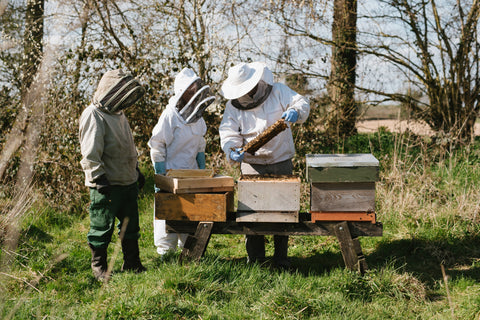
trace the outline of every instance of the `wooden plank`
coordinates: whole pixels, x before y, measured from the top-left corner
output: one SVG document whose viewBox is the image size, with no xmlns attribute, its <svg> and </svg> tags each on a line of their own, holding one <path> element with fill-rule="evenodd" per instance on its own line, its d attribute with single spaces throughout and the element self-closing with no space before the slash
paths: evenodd
<svg viewBox="0 0 480 320">
<path fill-rule="evenodd" d="M 368 267 L 365 256 L 364 256 L 362 251 L 360 242 L 358 238 L 358 237 L 352 239 L 353 244 L 353 248 L 356 254 L 357 254 L 358 262 L 356 268 L 357 270 L 360 274 L 364 274 Z"/>
<path fill-rule="evenodd" d="M 352 154 L 306 154 L 306 163 L 307 167 L 360 167 L 358 166 L 367 167 L 379 167 L 379 162 L 372 154 L 368 153 L 354 153 Z"/>
<path fill-rule="evenodd" d="M 378 181 L 379 177 L 379 167 L 307 167 L 307 177 L 308 181 L 313 182 L 373 182 Z"/>
<path fill-rule="evenodd" d="M 213 177 L 214 175 L 214 170 L 212 169 L 169 169 L 171 170 L 167 170 L 166 175 L 167 176 L 174 178 L 188 178 L 201 177 L 199 178 L 206 177 Z"/>
<path fill-rule="evenodd" d="M 179 258 L 180 262 L 187 261 L 185 260 L 194 261 L 199 261 L 203 255 L 206 249 L 210 239 L 212 231 L 213 226 L 214 222 L 203 221 L 198 224 L 196 231 L 194 235 L 189 235 L 185 243 Z"/>
<path fill-rule="evenodd" d="M 233 211 L 233 192 L 219 193 L 178 194 L 159 192 L 155 194 L 155 214 L 157 219 L 170 220 L 206 221 L 226 221 L 227 211 Z"/>
<path fill-rule="evenodd" d="M 360 213 L 352 212 L 310 212 L 311 214 L 312 222 L 323 221 L 363 221 L 367 222 L 376 223 L 376 214 L 373 212 L 358 212 Z"/>
<path fill-rule="evenodd" d="M 310 210 L 318 212 L 373 212 L 375 209 L 375 182 L 356 182 L 354 183 L 311 183 Z"/>
<path fill-rule="evenodd" d="M 302 221 L 298 223 L 238 223 L 234 221 L 228 221 L 226 222 L 215 222 L 213 228 L 212 233 L 217 234 L 236 234 L 259 235 L 284 235 L 301 236 L 305 235 L 326 236 L 334 236 L 333 229 L 339 222 L 318 222 L 314 223 L 309 221 Z M 347 222 L 352 236 L 356 237 L 361 236 L 382 236 L 383 232 L 383 225 L 379 222 L 374 224 L 369 222 Z M 185 233 L 194 233 L 199 222 L 187 221 L 167 221 L 166 223 L 168 232 Z"/>
<path fill-rule="evenodd" d="M 306 154 L 307 177 L 310 182 L 373 182 L 378 180 L 379 176 L 379 161 L 371 154 Z"/>
<path fill-rule="evenodd" d="M 192 177 L 178 178 L 155 174 L 155 185 L 163 191 L 179 194 L 184 193 L 201 193 L 234 191 L 234 179 L 229 176 L 222 176 L 218 175 L 213 177 Z"/>
<path fill-rule="evenodd" d="M 352 237 L 347 221 L 336 224 L 333 230 L 339 242 L 342 254 L 346 267 L 351 270 L 356 270 L 362 273 L 367 269 L 367 265 L 361 249 L 358 239 Z"/>
<path fill-rule="evenodd" d="M 239 211 L 237 211 L 236 216 L 236 222 L 261 222 L 290 223 L 294 223 L 299 222 L 299 217 L 298 212 L 270 212 L 272 211 L 263 212 Z"/>
<path fill-rule="evenodd" d="M 299 177 L 293 176 L 267 176 L 243 176 L 237 183 L 238 211 L 300 211 L 300 188 L 301 182 Z"/>
</svg>

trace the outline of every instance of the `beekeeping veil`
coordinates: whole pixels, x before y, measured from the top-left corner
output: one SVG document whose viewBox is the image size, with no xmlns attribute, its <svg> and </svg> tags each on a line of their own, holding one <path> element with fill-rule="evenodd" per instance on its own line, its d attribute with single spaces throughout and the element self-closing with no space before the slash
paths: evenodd
<svg viewBox="0 0 480 320">
<path fill-rule="evenodd" d="M 253 62 L 251 63 L 241 63 L 230 68 L 228 72 L 228 76 L 221 88 L 221 93 L 225 98 L 229 99 L 234 107 L 241 110 L 249 110 L 255 108 L 263 103 L 268 97 L 272 89 L 273 83 L 273 74 L 266 66 L 266 65 L 260 62 Z M 254 93 L 251 92 L 255 89 Z"/>
<path fill-rule="evenodd" d="M 216 98 L 210 95 L 210 88 L 208 85 L 204 85 L 200 78 L 196 75 L 194 71 L 188 68 L 184 68 L 175 78 L 174 87 L 176 101 L 175 108 L 182 119 L 188 124 L 195 122 L 201 118 L 205 110 Z"/>
<path fill-rule="evenodd" d="M 105 73 L 102 77 L 95 92 L 93 102 L 100 108 L 111 113 L 116 113 L 131 106 L 145 94 L 145 88 L 130 74 L 126 73 L 120 69 L 116 69 Z"/>
</svg>

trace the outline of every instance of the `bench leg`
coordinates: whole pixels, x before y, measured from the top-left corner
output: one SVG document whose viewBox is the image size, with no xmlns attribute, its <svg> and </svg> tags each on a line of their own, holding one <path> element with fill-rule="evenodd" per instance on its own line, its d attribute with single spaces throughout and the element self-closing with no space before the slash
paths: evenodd
<svg viewBox="0 0 480 320">
<path fill-rule="evenodd" d="M 203 255 L 210 239 L 213 226 L 214 222 L 200 222 L 197 227 L 196 231 L 194 235 L 189 235 L 186 240 L 182 251 L 180 255 L 180 262 L 187 260 L 199 261 Z"/>
<path fill-rule="evenodd" d="M 362 274 L 368 269 L 368 267 L 364 256 L 362 252 L 361 246 L 358 238 L 352 238 L 348 225 L 349 224 L 345 221 L 334 226 L 334 233 L 338 240 L 345 264 L 348 269 L 352 270 L 356 270 Z"/>
</svg>

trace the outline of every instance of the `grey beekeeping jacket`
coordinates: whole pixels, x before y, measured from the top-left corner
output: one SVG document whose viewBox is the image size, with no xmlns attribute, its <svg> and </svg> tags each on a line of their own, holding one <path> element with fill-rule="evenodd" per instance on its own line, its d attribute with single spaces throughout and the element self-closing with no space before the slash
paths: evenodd
<svg viewBox="0 0 480 320">
<path fill-rule="evenodd" d="M 79 125 L 79 136 L 82 156 L 81 165 L 85 174 L 85 185 L 89 187 L 95 187 L 95 179 L 105 174 L 111 185 L 129 185 L 135 183 L 138 177 L 137 166 L 137 154 L 130 126 L 126 117 L 122 111 L 113 113 L 106 110 L 98 103 L 98 98 L 107 87 L 100 84 L 93 99 L 93 103 L 84 110 L 80 118 Z"/>
</svg>

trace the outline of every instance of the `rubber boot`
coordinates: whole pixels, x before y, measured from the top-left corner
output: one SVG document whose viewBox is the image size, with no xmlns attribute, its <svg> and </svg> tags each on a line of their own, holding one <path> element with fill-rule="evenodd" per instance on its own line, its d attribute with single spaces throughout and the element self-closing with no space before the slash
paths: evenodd
<svg viewBox="0 0 480 320">
<path fill-rule="evenodd" d="M 288 258 L 288 236 L 280 236 L 276 235 L 275 237 L 274 235 L 274 263 L 277 268 L 282 269 L 288 269 L 292 266 Z"/>
<path fill-rule="evenodd" d="M 262 235 L 246 235 L 246 242 L 245 240 L 247 254 L 248 256 L 248 263 L 261 263 L 265 262 L 265 243 L 264 236 Z"/>
<path fill-rule="evenodd" d="M 138 240 L 136 239 L 124 239 L 122 242 L 122 250 L 123 254 L 124 262 L 121 269 L 123 271 L 133 271 L 136 273 L 140 273 L 146 271 L 146 268 L 142 264 L 139 257 L 139 253 Z"/>
<path fill-rule="evenodd" d="M 91 250 L 92 255 L 91 262 L 91 266 L 95 279 L 102 282 L 108 280 L 108 275 L 107 268 L 108 270 L 107 261 L 107 248 L 97 248 L 92 245 L 89 242 L 89 246 Z"/>
</svg>

